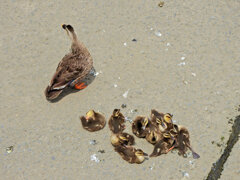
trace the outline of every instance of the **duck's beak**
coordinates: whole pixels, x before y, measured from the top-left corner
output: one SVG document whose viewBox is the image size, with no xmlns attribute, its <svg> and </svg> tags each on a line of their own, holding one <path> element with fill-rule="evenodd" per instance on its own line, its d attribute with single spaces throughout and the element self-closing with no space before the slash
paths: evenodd
<svg viewBox="0 0 240 180">
<path fill-rule="evenodd" d="M 63 24 L 61 25 L 63 29 L 66 29 L 66 24 Z"/>
</svg>

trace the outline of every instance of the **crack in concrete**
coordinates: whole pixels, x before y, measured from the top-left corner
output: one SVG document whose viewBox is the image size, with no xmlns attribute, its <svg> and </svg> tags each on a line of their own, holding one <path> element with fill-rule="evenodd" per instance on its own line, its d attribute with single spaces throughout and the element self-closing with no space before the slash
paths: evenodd
<svg viewBox="0 0 240 180">
<path fill-rule="evenodd" d="M 210 172 L 209 172 L 208 176 L 206 180 L 215 180 L 219 179 L 223 170 L 223 167 L 228 158 L 233 147 L 236 142 L 238 141 L 240 132 L 240 115 L 236 117 L 233 125 L 232 126 L 232 131 L 228 140 L 226 148 L 225 148 L 223 153 L 219 159 L 218 159 L 216 163 L 213 163 L 213 165 Z"/>
</svg>

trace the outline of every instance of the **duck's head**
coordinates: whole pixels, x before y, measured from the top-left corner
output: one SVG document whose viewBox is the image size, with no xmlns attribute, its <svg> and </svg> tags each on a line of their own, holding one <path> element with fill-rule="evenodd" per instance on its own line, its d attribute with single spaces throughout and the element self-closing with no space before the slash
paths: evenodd
<svg viewBox="0 0 240 180">
<path fill-rule="evenodd" d="M 172 121 L 172 119 L 173 115 L 169 113 L 168 113 L 164 114 L 163 120 L 167 123 L 170 124 L 174 123 Z"/>
<path fill-rule="evenodd" d="M 114 109 L 113 113 L 113 117 L 118 117 L 120 113 L 120 109 Z"/>
<path fill-rule="evenodd" d="M 62 28 L 65 30 L 69 30 L 70 32 L 74 32 L 74 30 L 72 26 L 70 25 L 62 24 Z"/>
<path fill-rule="evenodd" d="M 93 118 L 95 114 L 95 111 L 93 110 L 91 110 L 87 112 L 86 114 L 86 118 L 88 121 L 89 118 Z"/>
</svg>

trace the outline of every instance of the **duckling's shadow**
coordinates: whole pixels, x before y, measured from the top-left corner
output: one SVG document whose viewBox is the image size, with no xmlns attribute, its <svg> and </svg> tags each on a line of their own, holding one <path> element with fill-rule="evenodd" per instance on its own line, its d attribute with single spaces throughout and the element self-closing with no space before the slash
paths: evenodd
<svg viewBox="0 0 240 180">
<path fill-rule="evenodd" d="M 80 90 L 74 89 L 70 87 L 66 87 L 68 88 L 65 88 L 61 94 L 56 98 L 52 100 L 48 100 L 49 102 L 54 103 L 58 102 L 59 101 L 66 96 L 70 94 L 79 92 L 80 91 L 85 90 L 89 87 L 87 87 L 84 89 Z M 93 67 L 89 73 L 82 81 L 83 82 L 88 86 L 93 82 L 96 76 L 96 71 L 94 67 Z"/>
</svg>

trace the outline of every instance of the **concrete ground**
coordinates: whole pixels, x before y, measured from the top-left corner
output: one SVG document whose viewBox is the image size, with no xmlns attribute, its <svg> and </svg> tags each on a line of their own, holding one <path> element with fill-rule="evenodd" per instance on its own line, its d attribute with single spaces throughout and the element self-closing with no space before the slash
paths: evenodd
<svg viewBox="0 0 240 180">
<path fill-rule="evenodd" d="M 1 79 L 0 96 L 0 175 L 1 179 L 144 179 L 205 179 L 213 164 L 220 156 L 229 136 L 230 125 L 227 120 L 240 114 L 237 110 L 240 98 L 240 2 L 235 0 L 222 1 L 166 0 L 163 7 L 158 6 L 159 1 L 155 0 L 125 0 L 119 1 L 111 0 L 91 1 L 83 0 L 77 1 L 71 0 L 39 1 L 25 0 L 13 1 L 2 0 L 0 8 L 0 50 L 1 58 L 0 75 Z M 172 153 L 155 158 L 151 158 L 140 165 L 128 164 L 114 151 L 109 141 L 110 132 L 108 126 L 96 133 L 89 133 L 82 128 L 78 117 L 85 114 L 89 109 L 95 109 L 105 114 L 108 120 L 114 108 L 120 108 L 124 102 L 127 106 L 122 112 L 132 120 L 137 115 L 149 115 L 152 108 L 165 112 L 171 112 L 174 116 L 174 121 L 187 127 L 190 131 L 192 144 L 196 152 L 202 157 L 195 161 L 191 156 L 184 158 Z M 70 48 L 70 41 L 61 27 L 62 23 L 72 24 L 80 39 L 88 48 L 94 60 L 94 66 L 98 75 L 89 87 L 80 92 L 69 94 L 56 103 L 51 103 L 46 100 L 43 92 L 50 80 L 58 63 Z M 221 179 L 239 179 L 239 141 L 234 147 L 230 157 L 225 165 Z M 154 147 L 141 139 L 137 139 L 136 147 L 140 148 L 150 154 Z M 101 162 L 90 161 L 94 154 Z M 14 146 L 11 153 L 6 152 L 6 147 Z M 96 140 L 96 145 L 89 144 L 90 140 Z M 128 132 L 130 132 L 130 123 L 127 121 Z M 122 96 L 128 91 L 127 97 Z M 105 153 L 97 152 L 104 149 Z M 223 143 L 219 148 L 217 143 Z"/>
</svg>

